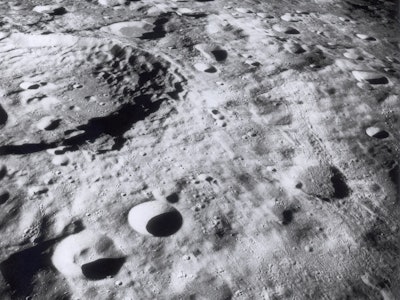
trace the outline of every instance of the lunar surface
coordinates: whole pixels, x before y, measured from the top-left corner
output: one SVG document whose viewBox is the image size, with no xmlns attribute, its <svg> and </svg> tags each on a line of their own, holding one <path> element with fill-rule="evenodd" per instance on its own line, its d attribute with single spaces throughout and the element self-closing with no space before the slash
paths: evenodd
<svg viewBox="0 0 400 300">
<path fill-rule="evenodd" d="M 81 0 L 29 0 L 25 1 L 0 1 L 0 209 L 0 299 L 127 300 L 157 299 L 218 300 L 260 299 L 269 300 L 298 299 L 400 299 L 400 27 L 397 1 L 375 0 L 171 0 Z"/>
</svg>

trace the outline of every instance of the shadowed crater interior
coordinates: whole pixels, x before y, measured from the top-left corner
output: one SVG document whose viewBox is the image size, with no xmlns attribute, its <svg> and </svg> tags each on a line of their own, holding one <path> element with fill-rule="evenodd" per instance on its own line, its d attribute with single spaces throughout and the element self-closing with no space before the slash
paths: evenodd
<svg viewBox="0 0 400 300">
<path fill-rule="evenodd" d="M 291 223 L 293 220 L 293 211 L 289 209 L 282 211 L 282 223 L 283 225 L 287 225 Z"/>
<path fill-rule="evenodd" d="M 0 106 L 0 127 L 4 126 L 6 124 L 8 119 L 8 115 L 1 105 Z"/>
<path fill-rule="evenodd" d="M 344 176 L 340 171 L 340 170 L 335 167 L 331 167 L 331 173 L 332 171 L 333 175 L 331 178 L 332 186 L 333 184 L 334 192 L 333 197 L 340 199 L 342 199 L 346 197 L 350 194 L 350 190 L 346 182 L 346 180 Z"/>
<path fill-rule="evenodd" d="M 102 258 L 104 259 L 99 259 L 81 266 L 82 272 L 85 277 L 91 280 L 99 280 L 107 278 L 109 276 L 113 276 L 117 274 L 121 268 L 125 261 L 125 258 Z"/>
<path fill-rule="evenodd" d="M 177 232 L 181 228 L 183 221 L 181 214 L 177 211 L 171 211 L 156 216 L 149 220 L 148 224 L 147 224 L 146 228 L 148 232 L 157 237 L 164 237 L 169 236 Z"/>
<path fill-rule="evenodd" d="M 215 49 L 212 51 L 211 52 L 214 56 L 216 60 L 220 62 L 226 60 L 228 55 L 226 51 L 222 49 Z"/>
</svg>

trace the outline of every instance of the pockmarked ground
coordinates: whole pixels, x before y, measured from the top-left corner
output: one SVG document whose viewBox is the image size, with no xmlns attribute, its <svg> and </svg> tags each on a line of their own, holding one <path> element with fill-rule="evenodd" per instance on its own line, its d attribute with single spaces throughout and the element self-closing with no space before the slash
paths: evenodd
<svg viewBox="0 0 400 300">
<path fill-rule="evenodd" d="M 386 299 L 399 299 L 400 235 L 399 183 L 400 101 L 400 26 L 396 18 L 396 1 L 338 0 L 291 1 L 208 1 L 180 0 L 118 1 L 114 0 L 50 1 L 0 1 L 0 234 L 0 299 Z"/>
</svg>

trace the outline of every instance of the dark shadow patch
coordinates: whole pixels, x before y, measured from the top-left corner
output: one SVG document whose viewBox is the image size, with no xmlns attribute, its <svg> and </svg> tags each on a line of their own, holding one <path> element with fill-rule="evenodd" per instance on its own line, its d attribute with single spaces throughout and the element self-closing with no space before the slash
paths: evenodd
<svg viewBox="0 0 400 300">
<path fill-rule="evenodd" d="M 373 231 L 370 231 L 365 234 L 363 238 L 367 245 L 371 246 L 372 247 L 377 247 L 378 245 L 378 240 L 377 233 Z"/>
<path fill-rule="evenodd" d="M 283 225 L 287 225 L 291 223 L 293 220 L 293 211 L 289 209 L 282 211 L 282 223 Z"/>
<path fill-rule="evenodd" d="M 210 184 L 214 184 L 218 185 L 218 181 L 212 177 L 211 176 L 207 176 L 205 179 L 205 181 L 206 181 Z"/>
<path fill-rule="evenodd" d="M 389 133 L 384 130 L 382 130 L 373 135 L 374 138 L 383 139 L 384 139 L 388 137 L 389 137 Z"/>
<path fill-rule="evenodd" d="M 376 41 L 376 38 L 370 36 L 364 39 L 367 41 Z"/>
<path fill-rule="evenodd" d="M 368 82 L 369 82 L 369 83 L 374 85 L 387 84 L 389 83 L 389 80 L 385 77 L 383 76 L 381 77 L 370 79 L 365 80 Z"/>
<path fill-rule="evenodd" d="M 284 33 L 289 34 L 296 35 L 301 33 L 296 29 L 291 27 L 287 29 Z"/>
<path fill-rule="evenodd" d="M 208 16 L 208 14 L 206 13 L 197 13 L 194 15 L 190 15 L 196 19 L 200 18 L 204 18 Z"/>
<path fill-rule="evenodd" d="M 6 260 L 0 264 L 0 270 L 5 280 L 13 291 L 18 297 L 30 295 L 34 287 L 33 280 L 35 274 L 51 265 L 49 249 L 56 241 L 54 239 L 13 254 Z"/>
<path fill-rule="evenodd" d="M 181 227 L 183 223 L 183 220 L 181 215 L 178 211 L 174 210 L 174 211 L 164 213 L 157 216 L 151 219 L 148 223 L 146 227 L 147 231 L 151 234 L 157 237 L 166 237 L 171 235 L 177 232 Z"/>
<path fill-rule="evenodd" d="M 30 90 L 35 90 L 40 88 L 40 84 L 33 84 L 28 87 L 26 88 Z"/>
<path fill-rule="evenodd" d="M 330 201 L 332 200 L 327 197 L 322 196 L 320 195 L 316 195 L 319 199 L 325 202 L 332 202 Z"/>
<path fill-rule="evenodd" d="M 397 197 L 399 201 L 400 199 L 399 200 L 400 193 L 400 168 L 398 164 L 396 164 L 389 172 L 389 177 L 394 184 L 397 192 Z"/>
<path fill-rule="evenodd" d="M 2 127 L 6 124 L 8 119 L 8 115 L 1 105 L 0 106 L 0 127 Z"/>
<path fill-rule="evenodd" d="M 172 92 L 168 92 L 167 95 L 176 100 L 180 99 L 179 98 L 179 95 L 182 91 L 183 93 L 183 88 L 181 83 L 175 83 L 174 86 L 175 90 Z"/>
<path fill-rule="evenodd" d="M 306 50 L 301 47 L 299 47 L 293 50 L 294 55 L 295 54 L 301 54 L 306 52 Z"/>
<path fill-rule="evenodd" d="M 61 121 L 62 120 L 55 120 L 49 125 L 51 126 L 46 127 L 45 130 L 53 130 L 55 129 L 60 125 Z"/>
<path fill-rule="evenodd" d="M 4 165 L 0 167 L 0 180 L 2 180 L 7 174 L 7 167 Z"/>
<path fill-rule="evenodd" d="M 64 140 L 60 145 L 71 146 L 75 149 L 78 146 L 82 145 L 88 141 L 93 142 L 101 136 L 106 134 L 114 138 L 114 144 L 111 150 L 120 150 L 123 146 L 126 140 L 122 135 L 131 128 L 136 123 L 142 120 L 159 109 L 163 100 L 159 100 L 154 102 L 150 102 L 150 96 L 140 96 L 135 99 L 135 104 L 130 103 L 124 104 L 115 112 L 107 116 L 90 119 L 88 123 L 84 125 L 78 126 L 76 130 L 79 131 L 83 130 L 83 133 L 73 137 Z"/>
<path fill-rule="evenodd" d="M 207 13 L 203 13 L 196 12 L 192 13 L 187 13 L 181 14 L 186 17 L 190 17 L 196 19 L 207 17 L 208 15 Z"/>
<path fill-rule="evenodd" d="M 10 197 L 10 194 L 6 191 L 4 192 L 0 192 L 0 205 L 5 203 Z"/>
<path fill-rule="evenodd" d="M 331 167 L 331 171 L 333 174 L 332 178 L 331 176 L 331 180 L 334 190 L 333 197 L 340 199 L 342 199 L 350 195 L 350 190 L 346 182 L 346 180 L 344 176 L 340 171 L 340 170 L 335 167 Z"/>
<path fill-rule="evenodd" d="M 208 67 L 208 68 L 204 70 L 204 72 L 209 73 L 216 73 L 217 71 L 217 69 L 213 66 L 212 66 Z"/>
<path fill-rule="evenodd" d="M 179 201 L 179 197 L 177 193 L 173 193 L 169 195 L 166 198 L 166 200 L 170 203 L 177 203 Z"/>
<path fill-rule="evenodd" d="M 99 259 L 81 266 L 82 272 L 85 277 L 90 280 L 99 280 L 107 278 L 109 276 L 114 276 L 118 273 L 125 261 L 125 258 L 102 258 L 104 259 Z"/>
<path fill-rule="evenodd" d="M 59 7 L 55 9 L 48 15 L 55 16 L 57 16 L 66 14 L 67 12 L 67 10 L 63 7 Z"/>
<path fill-rule="evenodd" d="M 135 98 L 135 104 L 129 103 L 123 105 L 116 111 L 107 116 L 90 119 L 87 124 L 78 126 L 75 130 L 67 131 L 68 134 L 78 131 L 84 131 L 83 133 L 57 142 L 32 144 L 12 145 L 0 146 L 0 155 L 21 155 L 34 153 L 61 146 L 71 146 L 65 150 L 72 151 L 76 151 L 78 147 L 88 142 L 93 142 L 100 137 L 105 134 L 114 138 L 114 144 L 111 150 L 119 150 L 123 147 L 126 140 L 122 135 L 127 131 L 137 122 L 143 120 L 151 114 L 157 111 L 160 107 L 164 99 L 153 102 L 150 101 L 150 96 L 144 95 Z"/>
<path fill-rule="evenodd" d="M 377 287 L 380 289 L 389 289 L 391 288 L 391 284 L 389 280 L 387 279 L 380 279 L 377 283 Z"/>
<path fill-rule="evenodd" d="M 170 14 L 161 14 L 159 18 L 153 23 L 154 27 L 152 32 L 144 33 L 140 38 L 140 39 L 145 40 L 152 40 L 159 39 L 165 37 L 166 33 L 164 25 L 169 21 L 169 18 Z"/>
<path fill-rule="evenodd" d="M 35 246 L 11 254 L 7 259 L 0 263 L 0 270 L 4 279 L 8 285 L 11 292 L 13 294 L 19 299 L 21 297 L 25 297 L 31 294 L 35 285 L 34 277 L 42 271 L 49 272 L 53 271 L 51 260 L 52 248 L 55 244 L 64 238 L 72 234 L 74 234 L 82 230 L 82 227 L 80 221 L 76 221 L 66 226 L 61 235 L 55 238 L 42 242 Z M 43 220 L 43 224 L 47 224 L 48 220 Z"/>
<path fill-rule="evenodd" d="M 214 56 L 214 57 L 218 62 L 225 61 L 227 59 L 228 55 L 227 51 L 226 51 L 222 49 L 214 49 L 216 50 L 212 50 L 211 52 Z"/>
<path fill-rule="evenodd" d="M 48 144 L 43 142 L 41 143 L 34 144 L 30 143 L 19 145 L 9 145 L 1 146 L 0 149 L 0 156 L 5 155 L 22 155 L 34 153 L 43 151 L 48 149 L 57 147 L 59 145 L 56 143 L 50 143 Z"/>
<path fill-rule="evenodd" d="M 396 164 L 389 172 L 389 176 L 391 180 L 394 184 L 398 185 L 400 181 L 400 169 L 399 165 Z"/>
</svg>

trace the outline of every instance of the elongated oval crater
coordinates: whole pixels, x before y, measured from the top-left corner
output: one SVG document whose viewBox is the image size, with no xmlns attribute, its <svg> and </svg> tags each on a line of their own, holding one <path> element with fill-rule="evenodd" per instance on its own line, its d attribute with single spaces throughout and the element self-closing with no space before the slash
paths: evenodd
<svg viewBox="0 0 400 300">
<path fill-rule="evenodd" d="M 149 201 L 133 207 L 130 211 L 128 217 L 128 221 L 131 227 L 136 231 L 144 235 L 149 235 L 157 237 L 166 237 L 175 234 L 181 227 L 183 223 L 183 219 L 180 212 L 172 206 L 167 203 L 156 201 Z"/>
</svg>

